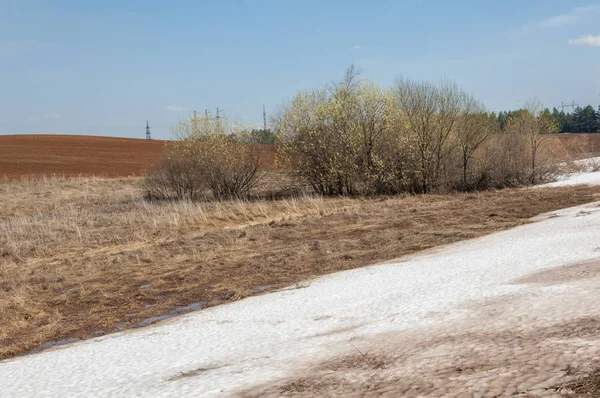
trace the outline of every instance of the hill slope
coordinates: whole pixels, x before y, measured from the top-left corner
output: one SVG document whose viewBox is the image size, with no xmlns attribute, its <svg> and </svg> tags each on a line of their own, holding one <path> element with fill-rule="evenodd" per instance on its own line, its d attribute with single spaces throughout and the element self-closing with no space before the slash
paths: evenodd
<svg viewBox="0 0 600 398">
<path fill-rule="evenodd" d="M 166 141 L 93 136 L 71 135 L 6 135 L 0 137 L 0 179 L 4 177 L 13 178 L 29 175 L 90 175 L 114 177 L 122 176 L 139 175 L 150 168 L 157 162 Z"/>
</svg>

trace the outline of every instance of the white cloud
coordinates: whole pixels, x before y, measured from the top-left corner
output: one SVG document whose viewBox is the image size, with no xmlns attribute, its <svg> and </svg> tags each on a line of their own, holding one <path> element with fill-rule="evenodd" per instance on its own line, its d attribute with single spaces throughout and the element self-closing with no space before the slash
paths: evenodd
<svg viewBox="0 0 600 398">
<path fill-rule="evenodd" d="M 58 113 L 56 112 L 48 112 L 43 115 L 44 118 L 49 119 L 59 119 L 60 117 Z"/>
<path fill-rule="evenodd" d="M 167 105 L 164 109 L 168 111 L 175 112 L 182 112 L 187 110 L 187 108 L 175 105 Z"/>
<path fill-rule="evenodd" d="M 363 47 L 359 45 L 356 45 L 352 46 L 352 49 L 357 50 L 361 50 L 362 48 Z"/>
<path fill-rule="evenodd" d="M 567 42 L 572 45 L 585 46 L 600 47 L 600 35 L 595 36 L 591 35 L 582 35 L 582 36 L 576 39 L 572 39 Z"/>
<path fill-rule="evenodd" d="M 541 21 L 537 22 L 537 27 L 542 28 L 555 28 L 573 24 L 580 22 L 597 14 L 600 14 L 600 5 L 592 5 L 594 6 L 577 7 L 572 9 L 566 13 L 549 17 Z"/>
</svg>

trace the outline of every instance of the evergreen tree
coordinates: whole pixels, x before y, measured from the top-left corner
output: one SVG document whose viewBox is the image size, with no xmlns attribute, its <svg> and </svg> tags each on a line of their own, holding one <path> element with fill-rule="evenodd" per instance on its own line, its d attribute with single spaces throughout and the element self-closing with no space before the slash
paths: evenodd
<svg viewBox="0 0 600 398">
<path fill-rule="evenodd" d="M 584 132 L 588 133 L 597 132 L 600 127 L 600 123 L 595 110 L 590 104 L 584 108 L 578 107 L 575 110 L 573 117 L 577 131 L 578 132 Z"/>
<path fill-rule="evenodd" d="M 501 130 L 504 130 L 507 124 L 508 120 L 508 113 L 505 111 L 500 111 L 497 118 L 498 125 Z"/>
</svg>

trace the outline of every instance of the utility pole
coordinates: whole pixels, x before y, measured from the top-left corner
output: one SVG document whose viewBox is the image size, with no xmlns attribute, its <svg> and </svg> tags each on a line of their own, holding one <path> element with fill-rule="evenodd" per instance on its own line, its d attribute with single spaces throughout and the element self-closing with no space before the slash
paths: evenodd
<svg viewBox="0 0 600 398">
<path fill-rule="evenodd" d="M 266 133 L 267 127 L 266 116 L 265 105 L 263 105 L 263 119 L 264 127 L 263 129 Z"/>
<path fill-rule="evenodd" d="M 192 134 L 195 134 L 196 130 L 196 123 L 197 113 L 195 109 L 194 112 L 193 121 L 192 130 Z"/>
<path fill-rule="evenodd" d="M 216 115 L 216 122 L 217 132 L 220 133 L 220 116 L 219 111 L 220 111 L 218 107 L 217 106 Z"/>
<path fill-rule="evenodd" d="M 146 138 L 147 140 L 151 140 L 152 139 L 151 136 L 150 128 L 147 120 L 146 129 Z"/>
</svg>

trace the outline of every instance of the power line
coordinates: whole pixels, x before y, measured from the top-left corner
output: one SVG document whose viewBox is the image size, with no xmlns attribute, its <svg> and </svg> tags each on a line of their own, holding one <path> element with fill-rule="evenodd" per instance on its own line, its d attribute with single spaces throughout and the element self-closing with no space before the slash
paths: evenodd
<svg viewBox="0 0 600 398">
<path fill-rule="evenodd" d="M 571 107 L 572 109 L 572 113 L 575 109 L 575 108 L 579 106 L 579 104 L 575 104 L 575 103 L 574 99 L 571 104 L 566 104 L 562 101 L 561 100 L 561 105 L 558 107 L 562 109 L 560 110 L 564 112 L 564 109 L 567 108 Z"/>
</svg>

